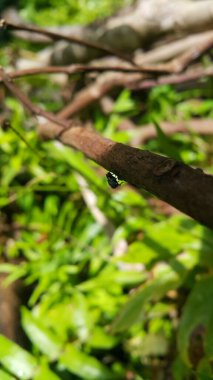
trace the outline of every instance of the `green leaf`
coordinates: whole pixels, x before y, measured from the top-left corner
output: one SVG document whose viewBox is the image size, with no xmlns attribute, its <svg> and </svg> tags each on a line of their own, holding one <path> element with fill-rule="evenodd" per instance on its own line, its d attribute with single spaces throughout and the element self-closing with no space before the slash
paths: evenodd
<svg viewBox="0 0 213 380">
<path fill-rule="evenodd" d="M 114 112 L 121 113 L 132 111 L 133 111 L 136 109 L 136 105 L 132 98 L 129 90 L 123 90 L 120 94 L 115 103 L 113 109 Z"/>
<path fill-rule="evenodd" d="M 127 252 L 122 256 L 115 259 L 119 262 L 130 263 L 142 263 L 145 265 L 149 264 L 152 260 L 157 258 L 159 256 L 159 252 L 155 249 L 146 245 L 145 241 L 143 242 L 136 241 L 129 245 Z"/>
<path fill-rule="evenodd" d="M 15 378 L 9 374 L 4 371 L 0 369 L 0 379 L 3 380 L 15 380 Z"/>
<path fill-rule="evenodd" d="M 22 324 L 25 331 L 28 336 L 35 346 L 39 348 L 39 350 L 48 356 L 52 360 L 57 358 L 60 354 L 64 343 L 60 341 L 53 332 L 49 330 L 46 326 L 42 324 L 42 322 L 32 315 L 26 308 L 22 308 Z"/>
<path fill-rule="evenodd" d="M 65 349 L 65 350 L 60 359 L 60 363 L 64 365 L 70 372 L 75 374 L 86 380 L 110 380 L 112 379 L 119 380 L 119 378 L 113 374 L 110 370 L 95 358 L 88 355 L 82 352 L 75 348 L 72 344 L 68 344 Z"/>
<path fill-rule="evenodd" d="M 130 189 L 126 188 L 124 189 L 122 189 L 118 192 L 114 192 L 112 195 L 112 199 L 116 201 L 116 202 L 120 202 L 123 203 L 126 207 L 129 206 L 135 206 L 143 208 L 143 207 L 147 206 L 147 204 L 146 200 L 141 196 L 142 195 Z"/>
<path fill-rule="evenodd" d="M 113 269 L 108 266 L 105 270 L 101 271 L 99 275 L 94 278 L 88 280 L 78 285 L 78 289 L 82 290 L 83 291 L 90 291 L 95 288 L 99 288 L 102 287 L 106 288 L 107 287 L 109 283 L 116 284 L 118 284 L 122 286 L 129 286 L 139 284 L 146 280 L 147 275 L 144 273 L 140 273 L 136 271 L 128 271 L 122 270 L 124 271 L 118 271 L 117 269 L 113 268 Z M 116 261 L 118 261 L 117 258 Z"/>
<path fill-rule="evenodd" d="M 0 361 L 4 367 L 8 370 L 13 374 L 23 380 L 32 378 L 36 372 L 37 362 L 33 356 L 23 349 L 16 344 L 12 342 L 4 336 L 0 335 Z"/>
<path fill-rule="evenodd" d="M 176 159 L 174 160 L 182 161 L 181 156 L 179 151 L 176 147 L 173 142 L 163 131 L 160 126 L 158 122 L 153 118 L 153 123 L 155 126 L 157 132 L 158 138 L 158 142 L 163 152 L 170 157 Z"/>
<path fill-rule="evenodd" d="M 165 260 L 179 253 L 186 247 L 186 250 L 190 245 L 191 242 L 195 244 L 195 238 L 188 235 L 188 231 L 180 231 L 178 228 L 178 223 L 175 223 L 175 219 L 168 221 L 163 221 L 151 226 L 145 226 L 145 235 L 142 241 L 136 241 L 129 245 L 127 252 L 122 256 L 115 260 L 120 262 L 135 263 L 142 263 L 147 265 L 156 259 L 161 259 Z"/>
<path fill-rule="evenodd" d="M 195 328 L 199 326 L 203 326 L 207 328 L 208 331 L 210 331 L 209 327 L 212 327 L 213 323 L 212 319 L 213 317 L 213 305 L 212 301 L 213 283 L 213 276 L 209 276 L 202 279 L 195 285 L 190 295 L 184 308 L 183 314 L 181 319 L 180 326 L 178 334 L 178 345 L 180 354 L 183 360 L 189 365 L 190 365 L 188 354 L 188 350 L 189 340 L 192 333 Z M 208 354 L 211 358 L 213 353 L 212 344 L 212 333 L 210 333 L 205 342 L 205 347 Z"/>
<path fill-rule="evenodd" d="M 167 354 L 168 350 L 168 341 L 163 334 L 146 334 L 146 335 L 142 337 L 140 344 L 138 348 L 138 352 L 140 356 L 140 357 L 157 356 L 163 356 Z M 133 338 L 132 339 L 134 344 L 135 337 Z M 131 345 L 131 341 L 130 339 L 130 343 Z"/>
<path fill-rule="evenodd" d="M 152 283 L 147 284 L 135 295 L 126 303 L 115 320 L 112 325 L 112 331 L 117 332 L 124 331 L 130 328 L 134 323 L 139 322 L 142 318 L 144 314 L 146 304 L 153 298 L 156 300 L 163 296 L 167 291 L 173 288 L 179 284 L 179 278 L 177 274 L 172 269 L 168 268 L 167 274 L 166 271 L 162 278 L 155 279 Z"/>
<path fill-rule="evenodd" d="M 203 357 L 199 362 L 198 367 L 196 369 L 198 380 L 209 380 L 213 378 L 212 376 L 212 372 L 211 363 L 206 357 Z"/>
<path fill-rule="evenodd" d="M 184 380 L 190 378 L 191 368 L 190 370 L 186 364 L 181 360 L 182 359 L 178 356 L 174 361 L 172 365 L 172 373 L 174 380 Z"/>
<path fill-rule="evenodd" d="M 115 336 L 113 336 L 108 333 L 106 333 L 104 329 L 98 326 L 94 328 L 91 334 L 89 342 L 90 347 L 101 349 L 110 349 L 114 347 L 117 344 L 118 340 Z"/>
<path fill-rule="evenodd" d="M 55 373 L 51 371 L 46 363 L 42 363 L 42 364 L 39 368 L 37 373 L 33 380 L 60 380 L 60 379 Z"/>
<path fill-rule="evenodd" d="M 71 302 L 72 306 L 72 315 L 70 316 L 70 320 L 72 323 L 74 328 L 75 328 L 77 336 L 79 337 L 81 341 L 84 341 L 88 339 L 89 332 L 92 326 L 91 314 L 89 313 L 87 301 L 83 294 L 79 292 L 74 292 Z"/>
<path fill-rule="evenodd" d="M 171 260 L 169 265 L 163 264 L 158 267 L 156 271 L 156 278 L 143 286 L 141 290 L 140 290 L 133 296 L 130 299 L 124 306 L 114 321 L 112 325 L 112 331 L 115 332 L 123 331 L 128 329 L 135 323 L 140 321 L 143 317 L 146 304 L 151 300 L 158 300 L 164 296 L 170 289 L 174 289 L 178 287 L 184 280 L 189 268 L 193 267 L 196 262 L 196 258 L 195 258 L 189 254 L 182 254 L 177 258 Z"/>
<path fill-rule="evenodd" d="M 96 186 L 103 189 L 103 184 L 100 177 L 96 175 L 95 171 L 93 170 L 91 165 L 88 163 L 80 152 L 73 151 L 64 146 L 60 144 L 56 144 L 54 148 L 54 155 L 59 161 L 63 160 L 69 164 L 70 164 L 72 168 L 82 175 L 89 181 Z"/>
</svg>

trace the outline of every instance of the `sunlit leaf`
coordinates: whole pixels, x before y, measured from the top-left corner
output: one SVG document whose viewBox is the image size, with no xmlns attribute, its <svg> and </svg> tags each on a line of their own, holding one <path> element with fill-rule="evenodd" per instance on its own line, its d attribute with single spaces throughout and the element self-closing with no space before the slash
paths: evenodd
<svg viewBox="0 0 213 380">
<path fill-rule="evenodd" d="M 110 370 L 95 358 L 84 353 L 75 348 L 73 345 L 69 344 L 66 348 L 60 359 L 60 363 L 64 365 L 70 372 L 75 374 L 84 379 L 91 380 L 110 380 L 112 379 L 119 380 L 119 377 L 115 376 Z"/>
<path fill-rule="evenodd" d="M 5 337 L 0 334 L 0 361 L 7 370 L 23 380 L 27 379 L 31 379 L 34 375 L 37 367 L 37 362 L 35 358 L 29 353 L 20 347 L 16 344 L 12 342 Z"/>
<path fill-rule="evenodd" d="M 183 359 L 186 363 L 190 364 L 188 353 L 189 341 L 191 335 L 195 328 L 202 326 L 207 328 L 212 327 L 213 309 L 212 297 L 213 287 L 213 276 L 208 276 L 210 277 L 205 277 L 199 281 L 195 285 L 190 295 L 184 308 L 182 317 L 181 318 L 180 326 L 178 336 L 178 345 L 180 354 Z M 207 339 L 205 345 L 206 350 L 208 355 L 209 354 L 211 358 L 213 353 L 212 346 L 212 334 L 207 335 Z"/>
<path fill-rule="evenodd" d="M 171 289 L 177 288 L 182 282 L 187 273 L 188 268 L 195 266 L 196 260 L 193 256 L 185 254 L 186 255 L 180 255 L 178 259 L 173 259 L 170 261 L 170 265 L 160 265 L 156 273 L 156 277 L 151 281 L 147 283 L 131 297 L 127 303 L 123 307 L 114 321 L 112 325 L 112 331 L 115 332 L 124 331 L 128 329 L 135 323 L 141 321 L 144 316 L 145 308 L 148 302 L 151 300 L 157 301 L 163 296 Z"/>
<path fill-rule="evenodd" d="M 11 375 L 0 369 L 0 379 L 3 380 L 16 380 L 14 379 L 16 378 Z"/>
<path fill-rule="evenodd" d="M 198 380 L 208 380 L 212 379 L 212 372 L 211 361 L 208 360 L 208 358 L 204 357 L 199 361 L 198 366 L 196 370 L 197 372 Z"/>
<path fill-rule="evenodd" d="M 47 364 L 43 363 L 42 363 L 38 369 L 35 376 L 33 380 L 60 380 L 60 379 L 54 372 L 50 370 Z"/>
<path fill-rule="evenodd" d="M 181 161 L 181 157 L 180 153 L 178 149 L 175 145 L 171 138 L 166 135 L 161 128 L 159 123 L 158 123 L 156 119 L 153 119 L 153 122 L 156 129 L 158 138 L 158 142 L 160 146 L 162 151 L 167 155 L 172 158 L 177 159 L 175 160 Z"/>
<path fill-rule="evenodd" d="M 123 286 L 129 286 L 139 284 L 143 282 L 146 278 L 147 277 L 146 273 L 142 273 L 132 270 L 126 270 L 118 271 L 120 270 L 114 268 L 113 270 L 109 267 L 108 267 L 97 276 L 93 279 L 93 278 L 83 282 L 78 286 L 79 289 L 83 291 L 89 291 L 95 288 L 100 287 L 104 287 L 108 286 L 109 283 L 115 284 L 119 284 Z"/>
<path fill-rule="evenodd" d="M 92 322 L 90 313 L 89 312 L 87 301 L 85 297 L 79 292 L 75 292 L 70 302 L 72 307 L 72 312 L 70 318 L 74 328 L 75 328 L 77 334 L 80 338 L 83 341 L 87 340 L 89 335 L 89 332 L 92 326 Z"/>
<path fill-rule="evenodd" d="M 22 324 L 26 333 L 30 339 L 40 351 L 47 355 L 51 359 L 56 359 L 60 354 L 63 344 L 53 333 L 53 332 L 48 329 L 43 325 L 41 320 L 39 320 L 30 313 L 26 308 L 22 308 Z"/>
<path fill-rule="evenodd" d="M 115 337 L 106 332 L 103 328 L 99 327 L 95 327 L 92 331 L 90 337 L 89 343 L 90 347 L 92 347 L 98 349 L 110 349 L 116 345 L 118 341 L 119 340 Z"/>
</svg>

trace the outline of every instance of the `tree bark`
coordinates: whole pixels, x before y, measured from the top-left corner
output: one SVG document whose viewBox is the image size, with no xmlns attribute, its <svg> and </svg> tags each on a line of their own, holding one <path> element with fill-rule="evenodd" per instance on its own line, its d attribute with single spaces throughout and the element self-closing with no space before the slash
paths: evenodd
<svg viewBox="0 0 213 380">
<path fill-rule="evenodd" d="M 76 126 L 64 131 L 64 133 L 62 127 L 50 123 L 41 125 L 39 129 L 40 135 L 44 138 L 54 138 L 60 134 L 59 140 L 65 144 L 81 151 L 89 158 L 93 160 L 106 169 L 116 174 L 119 178 L 124 180 L 138 188 L 143 188 L 190 216 L 199 222 L 213 229 L 213 176 L 205 174 L 201 169 L 195 169 L 182 163 L 166 157 L 147 151 L 135 148 L 119 143 L 114 142 L 101 136 L 90 128 Z"/>
</svg>

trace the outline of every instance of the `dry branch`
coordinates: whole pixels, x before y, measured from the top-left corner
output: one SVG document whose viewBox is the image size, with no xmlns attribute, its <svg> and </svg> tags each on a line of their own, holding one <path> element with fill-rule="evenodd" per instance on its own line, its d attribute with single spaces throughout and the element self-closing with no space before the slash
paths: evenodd
<svg viewBox="0 0 213 380">
<path fill-rule="evenodd" d="M 181 84 L 185 82 L 192 82 L 195 87 L 197 81 L 201 79 L 203 80 L 206 77 L 212 77 L 213 75 L 213 66 L 209 66 L 208 68 L 203 68 L 203 67 L 192 69 L 191 68 L 185 72 L 180 74 L 174 75 L 170 75 L 164 76 L 154 79 L 153 78 L 141 80 L 136 82 L 132 81 L 132 83 L 128 84 L 127 82 L 126 86 L 130 89 L 135 90 L 149 89 L 160 85 L 171 84 L 176 85 Z"/>
<path fill-rule="evenodd" d="M 60 141 L 65 144 L 81 151 L 89 158 L 93 160 L 106 169 L 112 171 L 118 175 L 118 177 L 139 188 L 143 188 L 182 211 L 206 226 L 213 228 L 213 176 L 208 175 L 203 173 L 202 169 L 194 169 L 182 163 L 169 158 L 158 155 L 151 152 L 142 150 L 118 143 L 114 142 L 99 135 L 91 129 L 80 127 L 73 127 L 60 135 Z M 48 124 L 40 126 L 40 133 L 43 138 L 54 138 L 61 132 L 61 128 L 56 125 Z"/>
<path fill-rule="evenodd" d="M 74 44 L 97 50 L 103 53 L 113 55 L 118 57 L 133 64 L 134 64 L 132 60 L 131 60 L 124 54 L 123 54 L 117 50 L 111 49 L 111 48 L 97 42 L 92 41 L 88 41 L 85 39 L 81 39 L 74 36 L 66 35 L 45 29 L 30 25 L 22 24 L 17 24 L 1 19 L 0 22 L 0 28 L 7 29 L 26 31 L 43 35 L 48 37 L 52 40 L 56 41 L 60 40 L 64 40 Z"/>
<path fill-rule="evenodd" d="M 3 82 L 8 89 L 15 96 L 30 110 L 34 113 L 38 113 L 54 122 L 54 124 L 47 123 L 40 126 L 40 134 L 48 139 L 57 137 L 63 143 L 81 151 L 89 158 L 93 160 L 108 170 L 112 171 L 117 174 L 120 178 L 139 188 L 142 187 L 153 194 L 194 218 L 194 219 L 213 229 L 213 176 L 204 174 L 201 169 L 195 169 L 169 158 L 164 157 L 150 152 L 141 150 L 122 144 L 114 142 L 101 136 L 89 128 L 73 125 L 70 129 L 70 123 L 66 120 L 57 117 L 33 105 L 30 101 L 12 82 L 10 77 L 1 68 L 1 74 Z"/>
<path fill-rule="evenodd" d="M 49 29 L 42 37 L 48 36 L 56 40 L 60 34 L 67 39 L 67 43 L 61 45 L 60 43 L 55 45 L 52 57 L 52 63 L 59 65 L 69 64 L 75 62 L 88 62 L 92 58 L 99 57 L 100 52 L 106 54 L 121 55 L 119 51 L 129 53 L 147 46 L 165 36 L 178 38 L 193 33 L 197 33 L 201 31 L 212 30 L 213 14 L 213 5 L 212 0 L 199 0 L 195 1 L 189 0 L 139 0 L 135 6 L 122 13 L 110 18 L 106 21 L 98 24 L 85 27 L 77 26 L 68 26 L 62 29 L 63 33 L 59 31 Z M 10 22 L 11 28 L 15 26 L 17 30 L 34 32 L 34 36 L 38 36 L 39 28 L 35 28 L 24 25 L 21 26 Z M 81 44 L 81 48 L 72 45 Z M 30 36 L 27 34 L 26 39 L 29 41 Z M 198 39 L 195 45 L 200 43 Z"/>
<path fill-rule="evenodd" d="M 135 62 L 139 65 L 153 64 L 159 62 L 165 62 L 173 59 L 177 56 L 182 54 L 190 50 L 200 46 L 206 43 L 209 39 L 213 38 L 213 30 L 207 31 L 190 35 L 171 42 L 169 41 L 165 41 L 159 46 L 155 47 L 148 51 L 144 52 L 138 51 L 135 55 Z"/>
<path fill-rule="evenodd" d="M 105 73 L 101 75 L 94 81 L 89 85 L 78 92 L 67 106 L 63 110 L 58 113 L 58 116 L 62 118 L 67 118 L 71 117 L 86 107 L 87 107 L 96 101 L 101 99 L 104 95 L 108 93 L 112 90 L 117 87 L 126 87 L 130 89 L 138 90 L 150 88 L 160 85 L 165 84 L 178 84 L 186 82 L 195 81 L 208 76 L 213 76 L 213 66 L 205 69 L 204 68 L 192 69 L 182 74 L 171 75 L 154 78 L 149 78 L 144 74 L 134 74 L 112 73 Z"/>
<path fill-rule="evenodd" d="M 5 72 L 0 66 L 0 73 L 1 81 L 3 82 L 5 86 L 11 93 L 15 98 L 19 99 L 23 106 L 33 114 L 37 116 L 43 116 L 44 118 L 56 123 L 62 127 L 64 128 L 68 128 L 71 124 L 69 121 L 61 119 L 55 115 L 42 109 L 38 106 L 33 104 L 27 96 L 13 83 L 9 75 L 5 73 Z"/>
<path fill-rule="evenodd" d="M 193 133 L 204 135 L 213 135 L 213 120 L 207 119 L 192 119 L 188 120 L 175 122 L 170 122 L 164 121 L 159 124 L 161 128 L 166 135 L 172 135 L 179 132 L 186 133 Z M 141 127 L 137 127 L 132 123 L 131 129 L 135 128 L 134 129 L 134 136 L 131 141 L 132 146 L 138 146 L 144 144 L 149 140 L 157 137 L 157 133 L 156 129 L 152 124 L 148 124 Z"/>
<path fill-rule="evenodd" d="M 157 78 L 162 72 L 176 73 L 184 69 L 196 58 L 212 47 L 213 37 L 209 36 L 203 43 L 169 62 L 153 66 L 143 66 L 139 68 L 108 66 L 109 71 L 118 71 L 113 73 L 105 73 L 101 75 L 91 84 L 86 88 L 77 93 L 72 102 L 56 115 L 48 112 L 33 104 L 30 100 L 12 81 L 11 77 L 17 77 L 23 75 L 32 75 L 40 72 L 53 73 L 57 70 L 68 74 L 76 72 L 105 71 L 107 67 L 81 66 L 72 66 L 65 68 L 55 68 L 49 67 L 42 69 L 33 69 L 26 71 L 16 72 L 10 75 L 6 74 L 4 70 L 0 68 L 0 79 L 8 90 L 29 110 L 34 114 L 43 116 L 51 122 L 39 126 L 40 135 L 44 138 L 60 140 L 62 143 L 77 149 L 106 169 L 114 172 L 118 177 L 139 188 L 143 188 L 187 214 L 206 226 L 213 228 L 213 176 L 205 174 L 199 169 L 194 169 L 182 163 L 169 158 L 112 141 L 101 136 L 91 129 L 77 124 L 67 118 L 83 109 L 94 101 L 99 99 L 114 87 L 145 88 L 164 83 L 179 83 L 185 80 L 197 79 L 204 75 L 213 75 L 213 67 L 205 69 L 189 70 L 182 74 Z M 61 38 L 90 47 L 101 50 L 97 45 L 60 35 L 56 33 L 34 28 L 34 30 L 55 39 Z M 33 28 L 21 25 L 18 27 L 8 23 L 7 26 L 33 31 Z M 119 56 L 117 52 L 104 47 L 103 51 Z M 177 0 L 172 0 L 169 7 L 178 6 Z M 168 0 L 161 0 L 161 11 L 166 2 L 168 6 Z M 178 2 L 186 4 L 191 9 L 191 1 Z M 200 6 L 201 2 L 197 0 L 196 5 Z M 150 4 L 154 4 L 155 0 L 150 0 Z M 202 2 L 210 4 L 208 0 Z M 139 24 L 135 23 L 136 30 Z"/>
</svg>

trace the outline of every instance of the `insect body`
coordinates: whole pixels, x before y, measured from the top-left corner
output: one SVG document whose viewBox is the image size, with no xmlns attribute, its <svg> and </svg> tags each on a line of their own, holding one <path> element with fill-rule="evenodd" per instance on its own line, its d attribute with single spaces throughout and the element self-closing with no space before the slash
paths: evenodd
<svg viewBox="0 0 213 380">
<path fill-rule="evenodd" d="M 119 179 L 117 175 L 111 172 L 108 172 L 106 175 L 108 183 L 113 189 L 118 188 L 116 187 L 120 186 L 121 183 L 119 183 Z"/>
</svg>

